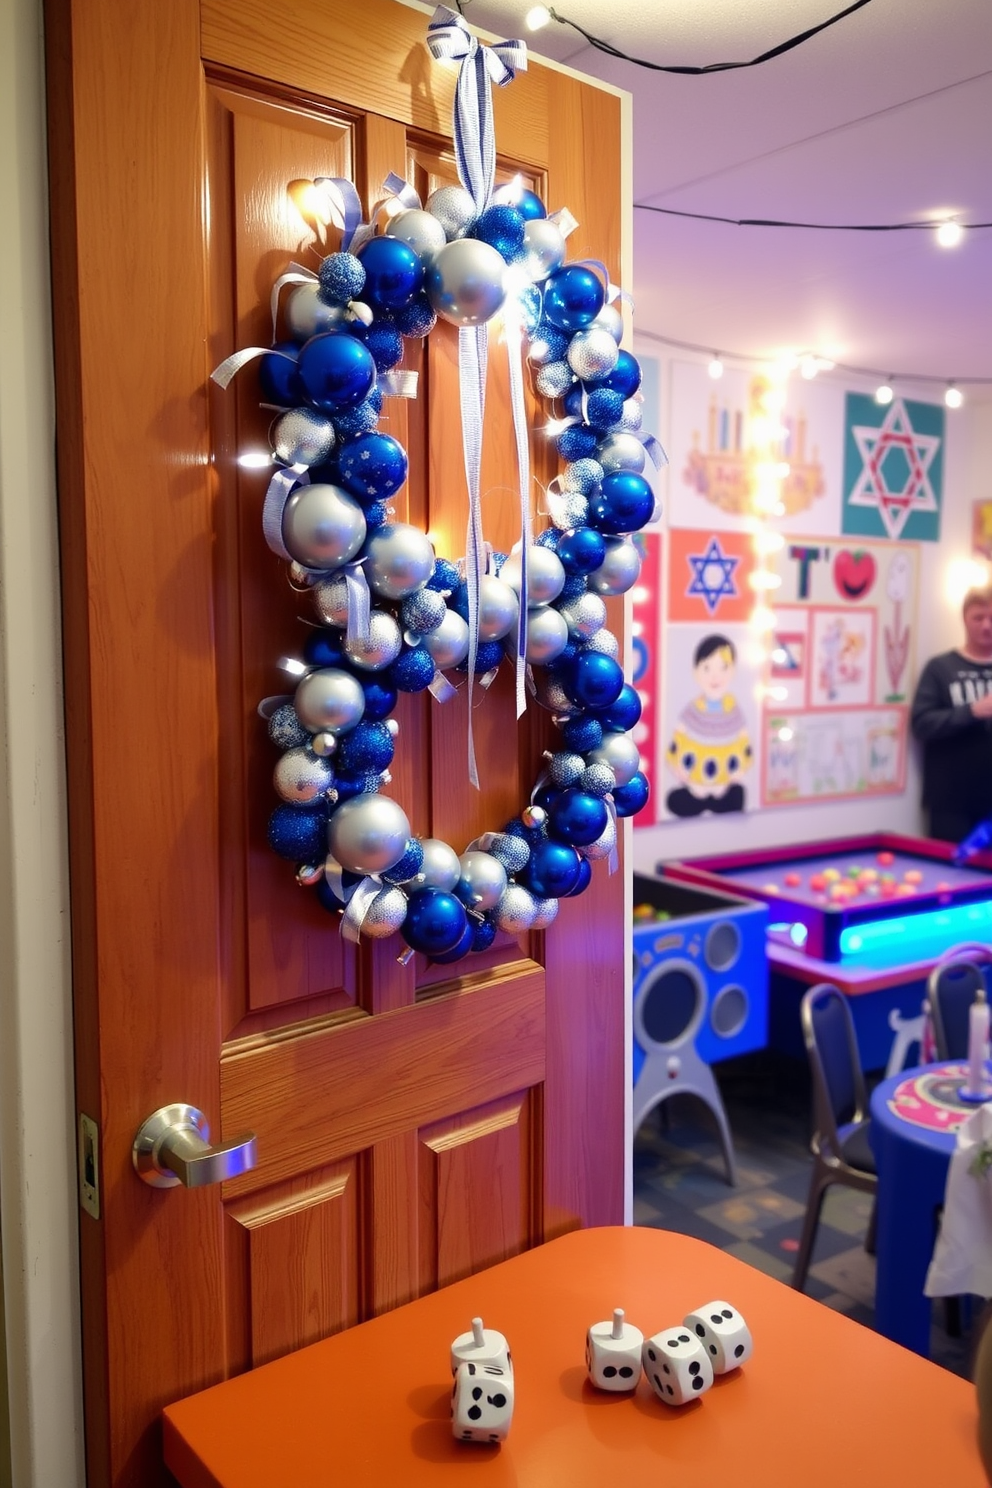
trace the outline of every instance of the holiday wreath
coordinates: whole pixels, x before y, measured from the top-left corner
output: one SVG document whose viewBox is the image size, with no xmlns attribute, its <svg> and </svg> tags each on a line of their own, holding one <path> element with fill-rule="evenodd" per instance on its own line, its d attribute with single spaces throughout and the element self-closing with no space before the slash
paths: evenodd
<svg viewBox="0 0 992 1488">
<path fill-rule="evenodd" d="M 564 209 L 549 217 L 541 200 L 517 181 L 494 191 L 495 156 L 489 83 L 508 83 L 527 58 L 520 41 L 484 48 L 455 13 L 438 6 L 427 31 L 431 54 L 460 62 L 453 128 L 461 185 L 440 187 L 423 205 L 409 185 L 392 175 L 367 222 L 353 184 L 337 177 L 316 182 L 341 233 L 340 249 L 323 256 L 316 274 L 292 264 L 273 289 L 273 345 L 237 352 L 212 374 L 223 387 L 246 362 L 257 357 L 263 399 L 276 413 L 269 432 L 275 465 L 262 516 L 266 541 L 290 564 L 290 581 L 312 593 L 318 623 L 307 636 L 294 695 L 260 704 L 272 741 L 283 751 L 273 771 L 279 803 L 269 820 L 269 843 L 340 920 L 345 937 L 402 935 L 409 949 L 446 962 L 489 947 L 499 928 L 515 934 L 552 923 L 560 898 L 584 892 L 594 859 L 615 859 L 616 819 L 639 811 L 649 792 L 631 735 L 641 704 L 617 662 L 617 640 L 605 628 L 605 596 L 622 594 L 638 579 L 641 558 L 630 536 L 653 518 L 656 499 L 643 473 L 647 454 L 663 460 L 657 441 L 641 436 L 640 368 L 619 344 L 624 326 L 605 267 L 592 261 L 565 262 L 565 239 L 575 224 Z M 394 751 L 397 694 L 430 688 L 441 702 L 454 690 L 444 673 L 461 670 L 469 691 L 469 772 L 477 784 L 471 734 L 471 688 L 490 680 L 507 654 L 517 670 L 518 716 L 529 690 L 551 713 L 562 734 L 520 815 L 460 852 L 438 839 L 417 840 L 400 805 L 382 792 Z M 378 424 L 384 395 L 413 394 L 412 375 L 399 370 L 404 338 L 428 336 L 439 317 L 458 327 L 462 429 L 470 507 L 465 557 L 457 563 L 436 555 L 425 533 L 392 520 L 388 503 L 407 477 L 407 453 Z M 521 541 L 508 556 L 488 551 L 482 537 L 479 482 L 489 320 L 499 314 L 525 337 L 536 390 L 554 405 L 557 448 L 565 467 L 545 494 L 551 524 L 534 539 L 530 528 L 528 448 L 519 350 L 509 336 L 511 397 L 520 470 Z M 276 314 L 285 288 L 285 337 L 275 339 Z"/>
</svg>

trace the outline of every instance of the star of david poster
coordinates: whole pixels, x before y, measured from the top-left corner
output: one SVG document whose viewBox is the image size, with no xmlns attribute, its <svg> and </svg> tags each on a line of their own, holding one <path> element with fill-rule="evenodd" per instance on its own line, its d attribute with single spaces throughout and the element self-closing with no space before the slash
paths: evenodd
<svg viewBox="0 0 992 1488">
<path fill-rule="evenodd" d="M 847 535 L 937 542 L 940 536 L 945 420 L 942 406 L 895 398 L 887 407 L 878 405 L 871 396 L 848 392 L 846 399 L 842 532 Z"/>
<path fill-rule="evenodd" d="M 723 623 L 747 620 L 755 603 L 755 593 L 749 582 L 754 566 L 752 541 L 748 534 L 687 529 L 670 532 L 668 619 L 674 621 L 706 622 L 713 620 Z"/>
</svg>

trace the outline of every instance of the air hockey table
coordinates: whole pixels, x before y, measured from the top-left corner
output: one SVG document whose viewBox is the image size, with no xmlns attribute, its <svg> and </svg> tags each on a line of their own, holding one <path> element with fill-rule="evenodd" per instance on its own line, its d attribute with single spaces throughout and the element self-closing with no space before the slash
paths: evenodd
<svg viewBox="0 0 992 1488">
<path fill-rule="evenodd" d="M 769 1041 L 773 1047 L 794 1055 L 804 1053 L 797 1009 L 805 989 L 819 981 L 832 981 L 849 997 L 864 1068 L 884 1068 L 893 1040 L 892 1012 L 911 1019 L 919 1014 L 931 968 L 949 948 L 964 943 L 992 943 L 992 855 L 983 853 L 964 866 L 955 864 L 951 844 L 888 833 L 867 833 L 859 836 L 710 856 L 659 865 L 659 872 L 680 881 L 756 899 L 769 905 L 768 950 L 770 969 Z"/>
</svg>

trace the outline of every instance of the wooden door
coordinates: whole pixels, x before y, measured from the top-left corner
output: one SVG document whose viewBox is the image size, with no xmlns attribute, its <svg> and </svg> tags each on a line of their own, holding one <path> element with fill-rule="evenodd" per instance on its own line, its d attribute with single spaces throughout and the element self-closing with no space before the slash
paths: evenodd
<svg viewBox="0 0 992 1488">
<path fill-rule="evenodd" d="M 591 890 L 565 905 L 552 931 L 512 940 L 455 967 L 397 963 L 395 941 L 353 947 L 265 844 L 273 753 L 254 711 L 260 697 L 283 689 L 276 661 L 302 646 L 301 603 L 259 532 L 265 477 L 235 463 L 267 430 L 250 371 L 225 395 L 208 383 L 209 370 L 233 348 L 268 341 L 268 289 L 291 258 L 312 253 L 293 185 L 320 174 L 352 177 L 368 204 L 391 169 L 426 191 L 454 177 L 450 139 L 452 73 L 432 62 L 423 44 L 427 14 L 386 0 L 291 0 L 277 8 L 261 0 L 50 0 L 48 36 L 78 1103 L 99 1126 L 100 1218 L 81 1215 L 87 1444 L 90 1483 L 148 1487 L 163 1480 L 156 1419 L 162 1404 L 374 1314 L 576 1226 L 622 1219 L 623 1045 L 622 877 L 598 865 Z M 569 256 L 601 258 L 617 276 L 620 244 L 620 99 L 536 65 L 496 98 L 501 175 L 518 170 L 555 206 L 566 204 L 580 221 Z M 463 845 L 521 809 L 549 729 L 533 708 L 517 730 L 508 681 L 499 681 L 476 712 L 482 793 L 466 783 L 464 702 L 405 697 L 392 788 L 418 831 Z M 464 549 L 465 497 L 458 420 L 456 334 L 443 327 L 404 360 L 423 374 L 417 402 L 390 401 L 385 426 L 409 448 L 412 476 L 395 504 L 454 558 Z M 155 1107 L 181 1099 L 205 1110 L 217 1137 L 257 1132 L 258 1168 L 220 1189 L 152 1191 L 135 1177 L 129 1152 L 137 1126 Z M 497 546 L 511 543 L 514 471 L 504 365 L 496 347 L 486 424 L 485 532 Z M 533 437 L 535 469 L 546 481 L 554 473 L 546 441 Z"/>
</svg>

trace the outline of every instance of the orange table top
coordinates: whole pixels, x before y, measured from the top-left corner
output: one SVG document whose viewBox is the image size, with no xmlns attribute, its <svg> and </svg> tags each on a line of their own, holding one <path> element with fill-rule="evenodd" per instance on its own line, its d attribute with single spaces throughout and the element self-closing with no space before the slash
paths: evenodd
<svg viewBox="0 0 992 1488">
<path fill-rule="evenodd" d="M 975 1395 L 970 1384 L 705 1243 L 678 1234 L 645 1228 L 579 1230 L 387 1314 L 186 1399 L 164 1411 L 164 1460 L 183 1488 L 437 1488 L 438 1483 L 506 1488 L 602 1488 L 603 1483 L 727 1483 L 742 1488 L 838 1488 L 850 1482 L 882 1488 L 986 1488 L 977 1450 Z M 608 1395 L 587 1385 L 584 1364 L 584 1330 L 620 1305 L 647 1337 L 718 1297 L 740 1309 L 754 1337 L 754 1355 L 743 1369 L 719 1379 L 702 1399 L 676 1410 L 659 1403 L 643 1378 L 634 1395 Z M 478 1314 L 508 1337 L 514 1360 L 516 1403 L 510 1436 L 501 1447 L 458 1444 L 451 1438 L 448 1344 Z"/>
</svg>

